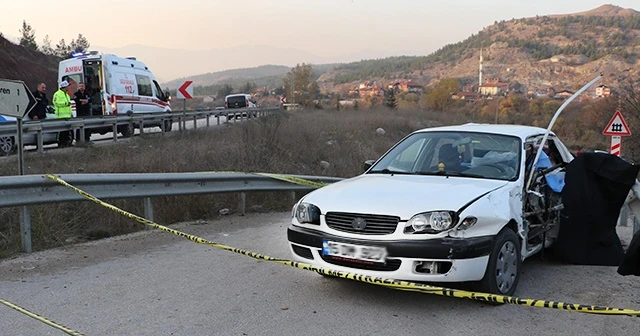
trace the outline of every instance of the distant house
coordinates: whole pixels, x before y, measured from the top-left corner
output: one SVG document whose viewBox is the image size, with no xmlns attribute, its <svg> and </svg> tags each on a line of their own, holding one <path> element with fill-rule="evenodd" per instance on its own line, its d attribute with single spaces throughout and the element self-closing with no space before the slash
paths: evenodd
<svg viewBox="0 0 640 336">
<path fill-rule="evenodd" d="M 506 82 L 502 82 L 496 78 L 491 79 L 486 79 L 484 84 L 480 85 L 478 90 L 480 94 L 485 95 L 497 95 L 502 93 L 509 92 L 510 87 L 510 83 Z"/>
<path fill-rule="evenodd" d="M 480 86 L 479 87 L 479 93 L 482 95 L 490 95 L 492 96 L 497 95 L 501 93 L 501 88 L 498 86 L 494 84 L 484 84 Z"/>
<path fill-rule="evenodd" d="M 567 90 L 561 90 L 563 91 L 556 92 L 554 96 L 553 97 L 554 99 L 558 99 L 562 100 L 570 98 L 574 93 L 574 92 Z"/>
<path fill-rule="evenodd" d="M 422 92 L 424 89 L 425 85 L 421 83 L 415 82 L 411 80 L 405 80 L 401 81 L 398 81 L 390 83 L 387 87 L 388 89 L 392 89 L 397 92 L 404 91 L 402 92 L 418 93 Z"/>
<path fill-rule="evenodd" d="M 554 89 L 551 87 L 544 88 L 540 88 L 536 87 L 537 88 L 532 88 L 528 89 L 527 93 L 527 97 L 532 98 L 549 98 L 554 97 L 556 93 Z"/>
<path fill-rule="evenodd" d="M 406 81 L 404 81 L 400 83 L 399 87 L 401 91 L 415 93 L 417 93 L 422 91 L 425 85 L 420 83 L 414 82 L 410 80 Z"/>
<path fill-rule="evenodd" d="M 351 107 L 355 106 L 356 100 L 354 99 L 350 99 L 344 100 L 346 99 L 342 99 L 338 101 L 339 105 L 344 107 L 345 106 L 351 106 Z"/>
<path fill-rule="evenodd" d="M 457 93 L 452 96 L 453 99 L 463 100 L 469 102 L 477 101 L 481 98 L 481 94 L 477 92 L 466 91 L 462 91 Z"/>
<path fill-rule="evenodd" d="M 375 82 L 370 81 L 370 82 L 361 83 L 358 88 L 358 93 L 360 98 L 379 96 L 384 96 L 384 89 L 381 87 Z"/>
<path fill-rule="evenodd" d="M 611 89 L 609 86 L 603 85 L 599 85 L 601 86 L 596 87 L 595 92 L 595 96 L 599 98 L 604 97 L 610 96 L 611 94 Z"/>
<path fill-rule="evenodd" d="M 348 92 L 348 96 L 351 97 L 359 97 L 359 90 L 357 86 L 356 88 L 350 89 Z"/>
</svg>

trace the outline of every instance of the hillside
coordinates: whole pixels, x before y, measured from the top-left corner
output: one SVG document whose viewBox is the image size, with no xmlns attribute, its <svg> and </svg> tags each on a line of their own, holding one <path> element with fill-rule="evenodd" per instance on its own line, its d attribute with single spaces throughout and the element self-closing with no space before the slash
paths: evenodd
<svg viewBox="0 0 640 336">
<path fill-rule="evenodd" d="M 611 5 L 605 5 L 590 11 L 568 15 L 541 16 L 497 22 L 461 42 L 447 45 L 430 55 L 421 57 L 396 57 L 343 64 L 324 74 L 320 79 L 323 86 L 335 90 L 342 84 L 353 86 L 360 81 L 371 80 L 385 81 L 397 78 L 411 79 L 425 83 L 432 83 L 441 78 L 452 77 L 460 78 L 463 84 L 475 84 L 478 80 L 479 57 L 482 46 L 484 78 L 498 78 L 509 81 L 516 81 L 527 86 L 548 85 L 569 88 L 585 83 L 601 71 L 606 75 L 617 74 L 627 70 L 636 74 L 640 69 L 640 12 Z"/>
<path fill-rule="evenodd" d="M 52 56 L 48 56 L 42 53 L 36 51 L 32 51 L 11 42 L 0 35 L 0 78 L 6 79 L 23 80 L 30 90 L 35 91 L 38 83 L 43 81 L 47 86 L 49 99 L 57 87 L 57 79 L 58 59 Z"/>
<path fill-rule="evenodd" d="M 176 87 L 187 79 L 194 81 L 194 84 L 198 86 L 208 86 L 223 83 L 227 83 L 231 81 L 245 81 L 250 80 L 254 81 L 259 78 L 267 78 L 275 76 L 283 76 L 286 72 L 290 70 L 290 67 L 278 65 L 264 65 L 259 67 L 235 69 L 208 73 L 188 77 L 178 78 L 162 84 L 172 88 Z"/>
<path fill-rule="evenodd" d="M 168 82 L 162 83 L 162 87 L 174 88 L 178 86 L 186 80 L 192 80 L 194 83 L 194 91 L 195 95 L 215 94 L 218 88 L 226 84 L 230 85 L 237 90 L 249 82 L 253 83 L 257 87 L 268 87 L 272 88 L 282 86 L 285 74 L 291 70 L 291 67 L 279 65 L 264 65 L 258 67 L 234 69 L 209 73 L 193 76 L 176 79 Z M 319 65 L 313 65 L 314 75 L 318 78 L 325 73 L 335 68 L 337 64 L 321 64 Z"/>
</svg>

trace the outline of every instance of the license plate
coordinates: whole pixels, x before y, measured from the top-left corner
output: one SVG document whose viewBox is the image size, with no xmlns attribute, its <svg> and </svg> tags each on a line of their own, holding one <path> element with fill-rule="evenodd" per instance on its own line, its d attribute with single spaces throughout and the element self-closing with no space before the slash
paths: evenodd
<svg viewBox="0 0 640 336">
<path fill-rule="evenodd" d="M 372 262 L 384 263 L 387 255 L 386 247 L 365 246 L 343 243 L 324 240 L 323 243 L 322 253 L 325 255 Z"/>
</svg>

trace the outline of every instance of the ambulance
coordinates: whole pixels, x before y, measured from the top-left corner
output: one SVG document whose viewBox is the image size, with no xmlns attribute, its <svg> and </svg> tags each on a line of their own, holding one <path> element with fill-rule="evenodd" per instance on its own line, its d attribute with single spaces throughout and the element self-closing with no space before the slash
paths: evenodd
<svg viewBox="0 0 640 336">
<path fill-rule="evenodd" d="M 69 93 L 72 97 L 78 88 L 78 83 L 83 82 L 90 95 L 91 109 L 92 116 L 109 115 L 126 115 L 171 112 L 169 93 L 162 90 L 154 75 L 145 64 L 134 57 L 123 58 L 112 54 L 103 54 L 96 51 L 75 53 L 68 59 L 63 60 L 59 63 L 58 82 L 66 81 L 70 83 Z M 129 125 L 118 125 L 118 132 L 128 138 L 134 134 L 134 129 Z M 93 133 L 105 134 L 112 131 L 111 126 L 101 129 L 87 129 Z M 144 127 L 161 127 L 161 122 L 151 122 L 145 121 Z M 164 131 L 170 131 L 172 126 L 172 120 L 165 120 Z M 139 128 L 139 124 L 135 124 L 134 128 Z M 74 113 L 77 110 L 73 106 Z"/>
</svg>

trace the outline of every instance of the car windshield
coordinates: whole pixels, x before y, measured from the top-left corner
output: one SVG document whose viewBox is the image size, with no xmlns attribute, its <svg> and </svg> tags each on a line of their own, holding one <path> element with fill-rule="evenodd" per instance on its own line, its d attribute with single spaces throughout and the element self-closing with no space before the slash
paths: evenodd
<svg viewBox="0 0 640 336">
<path fill-rule="evenodd" d="M 522 151 L 521 141 L 518 137 L 495 134 L 475 132 L 434 131 L 415 133 L 405 138 L 379 160 L 367 173 L 431 175 L 458 176 L 473 178 L 481 178 L 505 180 L 516 180 L 519 174 Z"/>
</svg>

